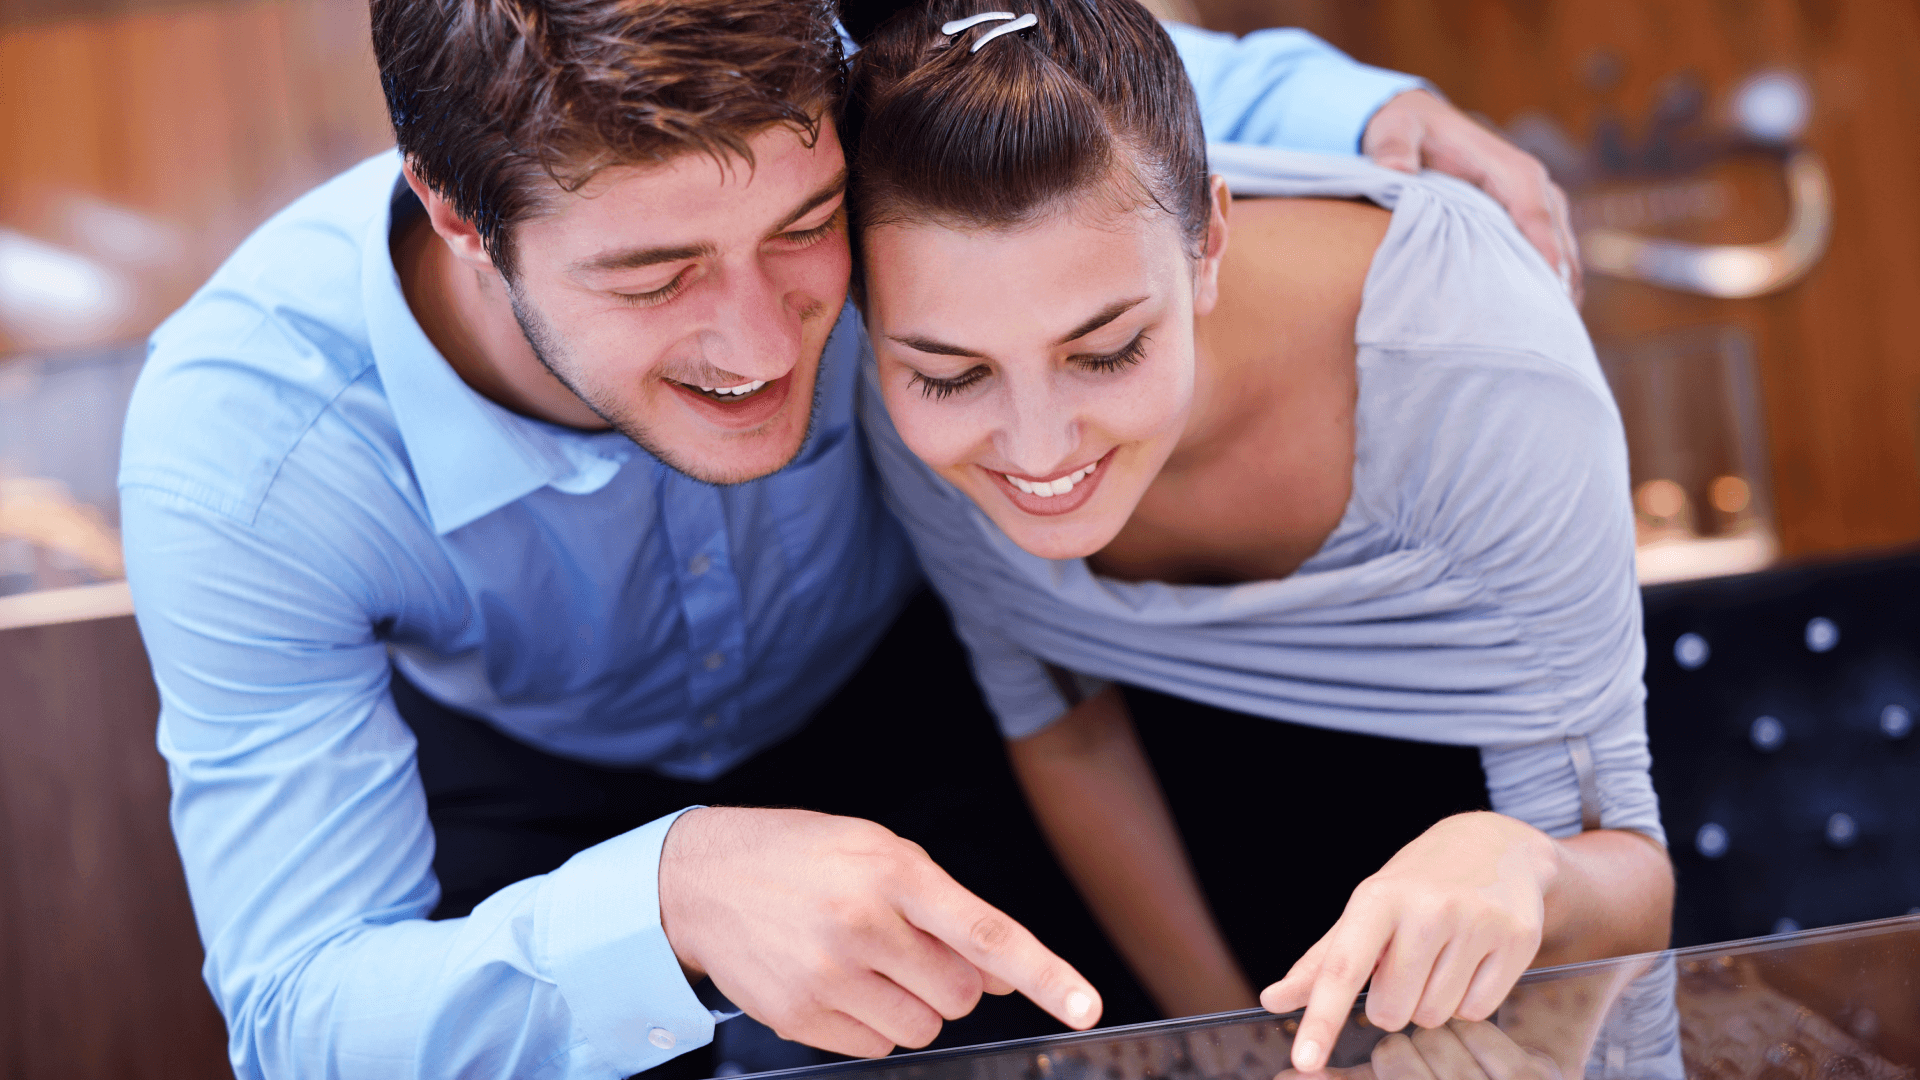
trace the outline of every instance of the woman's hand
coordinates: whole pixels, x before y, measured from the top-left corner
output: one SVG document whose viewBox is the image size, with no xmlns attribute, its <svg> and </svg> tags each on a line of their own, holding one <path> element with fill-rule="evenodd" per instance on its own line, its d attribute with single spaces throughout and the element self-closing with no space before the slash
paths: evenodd
<svg viewBox="0 0 1920 1080">
<path fill-rule="evenodd" d="M 1346 1080 L 1561 1080 L 1565 1074 L 1549 1055 L 1521 1046 L 1491 1022 L 1454 1020 L 1430 1030 L 1391 1034 L 1375 1045 L 1368 1063 L 1351 1069 L 1334 1070 L 1327 1074 Z M 1281 1073 L 1275 1080 L 1304 1080 L 1299 1072 L 1289 1070 Z"/>
<path fill-rule="evenodd" d="M 1357 886 L 1340 920 L 1282 979 L 1262 992 L 1261 1003 L 1276 1014 L 1306 1007 L 1292 1050 L 1292 1064 L 1304 1073 L 1321 1069 L 1358 994 L 1372 980 L 1366 1011 L 1369 1021 L 1387 1032 L 1412 1024 L 1436 1029 L 1453 1017 L 1482 1021 L 1493 1013 L 1540 948 L 1546 916 L 1546 892 L 1560 869 L 1556 842 L 1537 829 L 1504 815 L 1478 812 L 1446 818 L 1402 849 L 1379 871 Z"/>
<path fill-rule="evenodd" d="M 1377 164 L 1409 173 L 1428 167 L 1463 179 L 1479 187 L 1505 207 L 1521 231 L 1559 275 L 1577 304 L 1582 292 L 1581 268 L 1566 196 L 1537 159 L 1426 90 L 1410 90 L 1393 97 L 1374 114 L 1362 136 L 1362 151 Z"/>
</svg>

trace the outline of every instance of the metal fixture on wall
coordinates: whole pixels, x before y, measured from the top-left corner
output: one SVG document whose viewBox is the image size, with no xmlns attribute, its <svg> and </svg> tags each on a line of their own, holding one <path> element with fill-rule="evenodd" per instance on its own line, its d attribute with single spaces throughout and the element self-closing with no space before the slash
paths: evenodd
<svg viewBox="0 0 1920 1080">
<path fill-rule="evenodd" d="M 1787 227 L 1778 238 L 1757 244 L 1700 244 L 1654 238 L 1602 227 L 1588 230 L 1580 235 L 1583 262 L 1590 271 L 1723 299 L 1740 299 L 1766 295 L 1787 287 L 1805 275 L 1824 253 L 1831 227 L 1831 191 L 1825 167 L 1816 152 L 1799 149 L 1783 162 L 1791 202 Z"/>
<path fill-rule="evenodd" d="M 1704 91 L 1685 74 L 1669 78 L 1638 143 L 1629 140 L 1623 122 L 1603 113 L 1589 146 L 1581 150 L 1555 121 L 1537 112 L 1518 117 L 1507 130 L 1515 142 L 1538 155 L 1573 198 L 1584 263 L 1591 272 L 1722 299 L 1752 298 L 1776 292 L 1803 278 L 1825 252 L 1832 226 L 1832 186 L 1820 155 L 1800 142 L 1812 114 L 1812 95 L 1804 80 L 1790 71 L 1764 71 L 1743 81 L 1711 118 Z M 1709 168 L 1733 159 L 1756 156 L 1779 162 L 1787 199 L 1786 223 L 1773 238 L 1754 243 L 1704 243 L 1651 235 L 1643 227 L 1676 220 L 1696 223 L 1724 216 L 1734 201 L 1723 186 L 1702 178 Z M 1602 57 L 1590 66 L 1602 83 L 1618 74 Z M 1624 191 L 1605 189 L 1622 181 L 1652 185 Z M 1611 219 L 1638 218 L 1639 229 Z"/>
</svg>

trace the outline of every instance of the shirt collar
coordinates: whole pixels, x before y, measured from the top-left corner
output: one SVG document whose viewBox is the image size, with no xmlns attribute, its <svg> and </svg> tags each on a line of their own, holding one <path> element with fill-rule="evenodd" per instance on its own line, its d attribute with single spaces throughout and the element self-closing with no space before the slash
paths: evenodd
<svg viewBox="0 0 1920 1080">
<path fill-rule="evenodd" d="M 607 485 L 638 449 L 620 433 L 580 433 L 519 415 L 485 398 L 465 383 L 427 338 L 407 304 L 392 258 L 391 237 L 395 219 L 420 210 L 416 199 L 399 175 L 395 156 L 395 191 L 384 212 L 374 215 L 363 244 L 363 298 L 375 364 L 436 533 L 444 535 L 546 486 L 571 494 L 588 494 Z"/>
</svg>

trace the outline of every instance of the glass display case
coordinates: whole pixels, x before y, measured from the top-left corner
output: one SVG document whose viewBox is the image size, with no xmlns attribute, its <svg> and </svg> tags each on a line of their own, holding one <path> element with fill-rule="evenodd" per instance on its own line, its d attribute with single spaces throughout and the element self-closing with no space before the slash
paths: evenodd
<svg viewBox="0 0 1920 1080">
<path fill-rule="evenodd" d="M 1506 1080 L 1521 1077 L 1609 1080 L 1911 1080 L 1920 1062 L 1920 916 L 1535 971 L 1525 976 L 1494 1017 L 1483 1024 L 1458 1021 L 1435 1031 L 1383 1032 L 1356 1010 L 1335 1047 L 1330 1072 L 1335 1077 L 1420 1080 Z M 1267 1080 L 1286 1073 L 1297 1017 L 1254 1011 L 799 1069 L 766 1075 L 801 1080 Z"/>
<path fill-rule="evenodd" d="M 1640 582 L 1649 584 L 1758 571 L 1774 561 L 1778 548 L 1764 434 L 1749 335 L 1735 326 L 1697 328 L 1598 348 L 1602 367 L 1620 409 L 1628 444 Z"/>
</svg>

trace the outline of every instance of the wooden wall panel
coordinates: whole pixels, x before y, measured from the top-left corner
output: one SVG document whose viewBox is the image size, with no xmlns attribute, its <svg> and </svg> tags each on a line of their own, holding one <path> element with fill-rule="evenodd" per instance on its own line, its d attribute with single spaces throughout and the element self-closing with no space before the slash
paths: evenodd
<svg viewBox="0 0 1920 1080">
<path fill-rule="evenodd" d="M 0 1076 L 180 1080 L 227 1075 L 224 1026 L 200 978 L 201 950 L 168 821 L 166 769 L 153 744 L 157 699 L 134 620 L 118 618 L 0 631 Z"/>
<path fill-rule="evenodd" d="M 1908 195 L 1920 170 L 1920 5 L 1786 0 L 1197 0 L 1203 22 L 1234 31 L 1265 25 L 1304 25 L 1368 61 L 1428 75 L 1458 103 L 1503 125 L 1529 109 L 1547 112 L 1582 139 L 1604 111 L 1643 119 L 1668 78 L 1690 72 L 1717 95 L 1754 70 L 1784 66 L 1805 74 L 1817 99 L 1811 142 L 1829 162 L 1837 203 L 1832 247 L 1811 278 L 1782 294 L 1751 301 L 1716 301 L 1595 279 L 1586 312 L 1598 338 L 1632 338 L 1692 324 L 1737 325 L 1756 336 L 1781 536 L 1788 555 L 1842 553 L 1920 540 L 1920 342 L 1904 313 L 1920 291 L 1920 206 Z M 31 23 L 0 31 L 0 223 L 63 244 L 60 201 L 75 193 L 134 210 L 173 232 L 180 250 L 160 264 L 123 268 L 140 283 L 137 308 L 93 340 L 137 338 L 187 294 L 250 227 L 307 186 L 378 148 L 388 140 L 365 32 L 365 5 L 344 0 L 268 0 Z M 1589 75 L 1603 52 L 1620 62 L 1618 85 L 1596 92 Z"/>
<path fill-rule="evenodd" d="M 1598 339 L 1631 339 L 1691 325 L 1735 325 L 1750 331 L 1756 342 L 1781 541 L 1786 555 L 1838 554 L 1920 541 L 1920 337 L 1913 314 L 1920 300 L 1920 124 L 1920 6 L 1910 2 L 1843 3 L 1838 0 L 1196 0 L 1207 25 L 1242 32 L 1261 26 L 1303 25 L 1366 61 L 1426 75 L 1460 105 L 1503 126 L 1527 110 L 1550 114 L 1579 141 L 1591 136 L 1597 118 L 1609 111 L 1642 124 L 1669 79 L 1696 77 L 1717 100 L 1748 74 L 1775 67 L 1799 72 L 1812 88 L 1815 110 L 1807 141 L 1828 163 L 1836 200 L 1829 252 L 1806 280 L 1772 297 L 1726 302 L 1591 277 L 1586 316 Z M 1597 90 L 1592 73 L 1609 56 L 1619 66 L 1617 85 Z M 1747 223 L 1771 218 L 1770 207 L 1741 207 Z M 1742 242 L 1759 236 L 1690 237 Z M 1744 198 L 1770 197 L 1742 188 Z"/>
<path fill-rule="evenodd" d="M 67 328 L 55 346 L 88 345 L 139 339 L 186 298 L 251 229 L 302 191 L 391 143 L 368 37 L 366 3 L 353 0 L 255 0 L 244 3 L 203 3 L 138 13 L 0 25 L 0 226 L 76 252 L 127 278 L 136 293 L 132 308 L 96 326 Z M 98 204 L 139 215 L 152 239 L 143 255 L 76 225 L 75 207 Z M 0 353 L 49 345 L 18 329 L 0 325 Z"/>
</svg>

